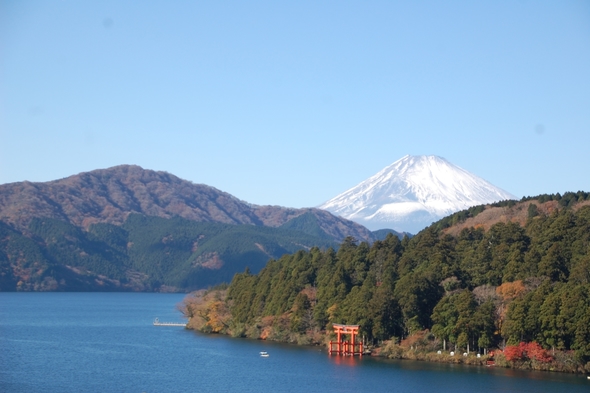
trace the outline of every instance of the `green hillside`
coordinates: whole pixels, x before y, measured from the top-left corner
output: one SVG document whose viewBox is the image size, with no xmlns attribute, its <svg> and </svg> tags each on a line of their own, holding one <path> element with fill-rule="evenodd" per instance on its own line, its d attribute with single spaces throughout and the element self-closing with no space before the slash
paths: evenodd
<svg viewBox="0 0 590 393">
<path fill-rule="evenodd" d="M 303 248 L 335 246 L 335 242 L 325 237 L 319 238 L 297 230 L 246 225 L 234 225 L 205 222 L 197 222 L 178 217 L 170 219 L 131 214 L 122 226 L 102 223 L 91 225 L 87 231 L 66 222 L 55 219 L 33 219 L 26 233 L 21 233 L 0 221 L 0 291 L 22 290 L 26 291 L 51 290 L 67 291 L 122 290 L 163 290 L 186 291 L 230 281 L 236 271 L 242 271 L 247 267 L 256 273 L 270 260 Z M 313 227 L 307 229 L 314 232 Z"/>
<path fill-rule="evenodd" d="M 582 368 L 590 359 L 590 209 L 588 193 L 545 196 L 491 206 L 472 208 L 434 224 L 411 239 L 400 240 L 392 235 L 371 245 L 348 238 L 337 249 L 301 251 L 271 261 L 257 276 L 248 272 L 237 274 L 227 290 L 225 324 L 217 330 L 235 335 L 298 342 L 321 342 L 333 323 L 360 324 L 362 334 L 371 344 L 393 339 L 393 343 L 418 334 L 421 344 L 412 344 L 413 351 L 450 348 L 459 352 L 509 347 L 520 342 L 535 342 L 556 356 L 556 351 Z M 198 297 L 188 302 L 187 314 L 191 315 L 190 304 L 201 307 L 201 315 L 210 314 L 210 320 L 218 320 L 219 307 L 208 309 Z M 450 234 L 476 217 L 482 219 L 489 216 L 489 221 L 461 229 L 456 236 Z M 216 330 L 205 322 L 201 329 Z"/>
</svg>

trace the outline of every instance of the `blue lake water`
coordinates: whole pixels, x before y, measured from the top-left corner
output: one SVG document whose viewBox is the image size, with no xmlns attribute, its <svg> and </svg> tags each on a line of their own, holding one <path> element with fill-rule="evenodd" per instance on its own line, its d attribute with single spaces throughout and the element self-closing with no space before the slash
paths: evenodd
<svg viewBox="0 0 590 393">
<path fill-rule="evenodd" d="M 497 368 L 474 367 L 409 361 L 394 361 L 364 357 L 360 359 L 329 357 L 324 348 L 294 346 L 260 341 L 199 334 L 179 327 L 152 326 L 153 320 L 182 322 L 181 314 L 174 307 L 185 296 L 176 294 L 118 293 L 0 293 L 0 392 L 296 392 L 561 392 L 590 392 L 590 383 L 585 376 L 554 373 L 516 371 Z M 266 351 L 271 355 L 266 359 L 259 356 L 259 351 Z"/>
</svg>

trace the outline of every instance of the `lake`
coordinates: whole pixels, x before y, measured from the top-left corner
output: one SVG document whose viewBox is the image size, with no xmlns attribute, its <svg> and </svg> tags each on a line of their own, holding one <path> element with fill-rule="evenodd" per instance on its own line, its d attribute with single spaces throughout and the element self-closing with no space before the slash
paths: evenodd
<svg viewBox="0 0 590 393">
<path fill-rule="evenodd" d="M 151 325 L 156 316 L 161 321 L 182 322 L 181 314 L 174 308 L 185 296 L 180 294 L 124 293 L 0 293 L 0 392 L 330 392 L 551 392 L 566 391 L 570 393 L 590 391 L 590 382 L 585 376 L 408 361 L 398 361 L 370 358 L 341 358 L 328 356 L 325 348 L 296 346 L 197 333 L 178 327 Z M 271 356 L 264 358 L 258 354 L 266 350 Z"/>
</svg>

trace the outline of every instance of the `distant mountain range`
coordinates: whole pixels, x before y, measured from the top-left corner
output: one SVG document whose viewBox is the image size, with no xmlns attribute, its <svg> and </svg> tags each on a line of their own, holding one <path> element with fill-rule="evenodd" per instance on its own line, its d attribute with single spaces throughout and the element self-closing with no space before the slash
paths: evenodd
<svg viewBox="0 0 590 393">
<path fill-rule="evenodd" d="M 336 247 L 344 238 L 351 236 L 359 240 L 372 241 L 386 234 L 371 232 L 361 225 L 319 209 L 298 209 L 275 206 L 258 206 L 247 203 L 212 187 L 183 180 L 168 173 L 145 170 L 137 166 L 124 165 L 75 175 L 64 179 L 42 183 L 23 182 L 0 185 L 0 290 L 188 290 L 231 280 L 234 273 L 248 267 L 255 273 L 270 259 L 312 247 Z"/>
<path fill-rule="evenodd" d="M 372 230 L 391 228 L 399 232 L 416 233 L 438 220 L 453 213 L 478 205 L 487 204 L 503 200 L 518 199 L 513 195 L 499 188 L 438 156 L 413 156 L 407 155 L 361 183 L 322 204 L 319 208 L 361 224 Z"/>
</svg>

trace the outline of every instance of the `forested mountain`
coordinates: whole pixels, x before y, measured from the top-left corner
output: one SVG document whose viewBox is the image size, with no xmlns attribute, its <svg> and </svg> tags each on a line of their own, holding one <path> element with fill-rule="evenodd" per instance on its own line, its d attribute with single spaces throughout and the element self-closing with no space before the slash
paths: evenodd
<svg viewBox="0 0 590 393">
<path fill-rule="evenodd" d="M 347 237 L 338 249 L 300 251 L 272 261 L 257 275 L 247 272 L 236 275 L 228 288 L 214 296 L 210 293 L 187 300 L 187 312 L 194 327 L 211 331 L 288 341 L 321 342 L 325 330 L 333 323 L 359 324 L 362 335 L 372 342 L 394 338 L 394 342 L 420 332 L 428 347 L 435 350 L 445 347 L 462 351 L 509 346 L 524 342 L 537 342 L 546 350 L 573 350 L 575 361 L 582 365 L 590 360 L 590 199 L 587 192 L 543 196 L 482 206 L 459 212 L 436 223 L 410 239 L 391 236 L 370 245 Z M 531 360 L 535 344 L 528 348 Z M 539 361 L 549 359 L 544 351 Z"/>
<path fill-rule="evenodd" d="M 298 209 L 275 206 L 256 206 L 240 200 L 229 194 L 212 187 L 183 180 L 169 173 L 146 170 L 138 166 L 123 165 L 115 167 L 83 173 L 59 180 L 42 183 L 21 182 L 0 185 L 0 220 L 25 233 L 34 218 L 54 218 L 85 229 L 94 223 L 123 224 L 129 214 L 134 213 L 165 218 L 180 217 L 199 222 L 216 222 L 236 225 L 241 224 L 260 226 L 278 227 L 308 212 L 315 217 L 315 222 L 325 234 L 338 241 L 350 236 L 368 240 L 372 238 L 370 231 L 360 225 L 318 209 Z"/>
<path fill-rule="evenodd" d="M 86 173 L 46 183 L 23 182 L 0 185 L 0 290 L 172 290 L 186 291 L 230 280 L 235 272 L 242 271 L 246 265 L 254 272 L 258 272 L 269 259 L 311 247 L 334 247 L 348 235 L 370 241 L 376 238 L 367 228 L 318 209 L 297 209 L 274 206 L 258 206 L 249 204 L 212 187 L 183 180 L 167 173 L 145 170 L 137 166 L 120 166 Z"/>
</svg>

